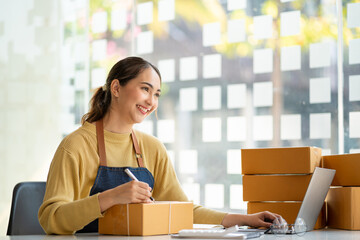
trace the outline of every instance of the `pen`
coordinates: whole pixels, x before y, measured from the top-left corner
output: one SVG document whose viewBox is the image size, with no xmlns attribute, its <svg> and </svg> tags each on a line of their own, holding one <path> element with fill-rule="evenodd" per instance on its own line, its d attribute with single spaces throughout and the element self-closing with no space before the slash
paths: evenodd
<svg viewBox="0 0 360 240">
<path fill-rule="evenodd" d="M 264 230 L 264 234 L 268 234 L 271 230 L 271 228 L 270 226 L 268 229 L 267 228 L 265 232 Z"/>
<path fill-rule="evenodd" d="M 135 181 L 139 181 L 131 171 L 127 168 L 126 167 L 125 171 L 128 176 L 133 180 Z M 152 197 L 149 198 L 153 201 L 154 201 L 156 200 Z"/>
<path fill-rule="evenodd" d="M 135 181 L 139 181 L 131 171 L 127 168 L 126 167 L 125 171 L 130 178 Z"/>
</svg>

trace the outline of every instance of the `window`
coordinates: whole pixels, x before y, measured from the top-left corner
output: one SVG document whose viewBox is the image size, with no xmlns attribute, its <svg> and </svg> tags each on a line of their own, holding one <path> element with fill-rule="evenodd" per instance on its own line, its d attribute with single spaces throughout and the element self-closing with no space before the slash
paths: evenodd
<svg viewBox="0 0 360 240">
<path fill-rule="evenodd" d="M 91 1 L 89 18 L 91 38 L 90 43 L 90 88 L 102 86 L 107 71 L 118 59 L 131 55 L 139 55 L 158 66 L 163 76 L 163 91 L 158 112 L 159 120 L 153 116 L 137 127 L 156 135 L 162 140 L 168 149 L 180 180 L 190 198 L 203 205 L 225 210 L 229 209 L 243 211 L 246 206 L 242 202 L 241 157 L 238 150 L 248 147 L 318 146 L 322 148 L 324 154 L 359 152 L 360 146 L 360 46 L 360 1 L 287 1 L 262 0 L 258 1 L 210 0 L 181 1 L 177 0 L 135 0 L 100 2 Z M 74 22 L 70 21 L 65 26 L 65 38 L 64 45 L 69 48 L 81 31 L 71 32 Z M 75 106 L 85 106 L 91 93 L 75 94 Z M 72 70 L 85 71 L 87 66 L 74 62 Z M 341 13 L 336 12 L 336 4 L 342 5 L 343 9 Z M 220 196 L 219 201 L 212 199 L 215 191 Z M 336 23 L 343 12 L 342 20 Z M 79 117 L 72 118 L 78 123 Z M 76 115 L 84 113 L 77 110 Z"/>
</svg>

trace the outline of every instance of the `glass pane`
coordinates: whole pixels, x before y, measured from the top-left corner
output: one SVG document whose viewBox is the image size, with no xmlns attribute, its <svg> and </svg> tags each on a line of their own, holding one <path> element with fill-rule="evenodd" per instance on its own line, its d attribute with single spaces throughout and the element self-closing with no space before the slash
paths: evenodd
<svg viewBox="0 0 360 240">
<path fill-rule="evenodd" d="M 360 1 L 356 0 L 349 1 L 342 1 L 343 9 L 343 21 L 344 57 L 343 65 L 344 75 L 344 89 L 343 93 L 344 109 L 344 151 L 346 152 L 357 153 L 360 148 L 360 132 L 358 126 L 360 107 L 360 29 Z"/>
<path fill-rule="evenodd" d="M 336 1 L 323 1 L 261 0 L 257 1 L 235 0 L 219 1 L 140 0 L 108 1 L 109 7 L 104 9 L 95 1 L 90 1 L 91 31 L 91 62 L 90 66 L 91 88 L 102 86 L 107 69 L 120 58 L 131 55 L 138 55 L 158 66 L 162 74 L 162 96 L 160 100 L 157 119 L 153 116 L 137 127 L 160 138 L 179 160 L 175 162 L 177 174 L 188 195 L 201 204 L 218 208 L 243 210 L 241 190 L 242 182 L 239 149 L 250 147 L 319 146 L 325 154 L 338 153 L 343 141 L 346 152 L 355 152 L 360 149 L 358 121 L 360 109 L 360 65 L 359 0 L 342 1 L 343 10 L 343 71 L 344 83 L 339 85 L 338 48 Z M 224 193 L 218 201 L 213 202 L 211 192 L 216 190 Z M 79 92 L 73 98 L 88 98 Z M 343 122 L 344 132 L 339 135 L 339 126 Z M 339 96 L 343 97 L 343 105 L 339 106 Z M 339 123 L 339 109 L 344 116 Z M 128 21 L 133 13 L 135 22 Z M 194 180 L 190 175 L 200 176 Z M 103 24 L 106 18 L 109 25 Z"/>
</svg>

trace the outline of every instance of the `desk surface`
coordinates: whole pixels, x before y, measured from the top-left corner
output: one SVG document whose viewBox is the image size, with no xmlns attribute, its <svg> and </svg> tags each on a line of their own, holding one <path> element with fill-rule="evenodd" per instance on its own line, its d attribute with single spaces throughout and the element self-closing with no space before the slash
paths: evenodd
<svg viewBox="0 0 360 240">
<path fill-rule="evenodd" d="M 116 236 L 104 235 L 93 235 L 83 234 L 81 235 L 42 235 L 8 236 L 0 236 L 0 240 L 116 240 L 114 239 L 129 240 L 178 240 L 168 235 L 153 236 L 141 237 Z M 319 230 L 308 232 L 304 236 L 291 235 L 287 235 L 280 238 L 276 236 L 272 235 L 264 235 L 259 238 L 255 238 L 254 240 L 258 239 L 265 240 L 263 239 L 276 240 L 286 240 L 290 239 L 303 240 L 321 240 L 325 239 L 327 240 L 350 239 L 360 239 L 360 231 L 350 231 L 330 229 L 324 230 Z"/>
</svg>

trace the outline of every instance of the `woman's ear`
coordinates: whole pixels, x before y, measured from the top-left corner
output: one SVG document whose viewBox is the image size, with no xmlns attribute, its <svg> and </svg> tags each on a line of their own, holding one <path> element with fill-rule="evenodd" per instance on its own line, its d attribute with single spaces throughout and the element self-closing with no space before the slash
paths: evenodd
<svg viewBox="0 0 360 240">
<path fill-rule="evenodd" d="M 119 95 L 120 84 L 118 79 L 114 79 L 111 83 L 110 88 L 110 90 L 112 94 L 114 97 L 118 97 Z"/>
</svg>

